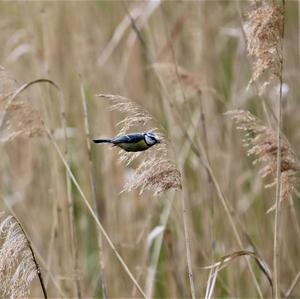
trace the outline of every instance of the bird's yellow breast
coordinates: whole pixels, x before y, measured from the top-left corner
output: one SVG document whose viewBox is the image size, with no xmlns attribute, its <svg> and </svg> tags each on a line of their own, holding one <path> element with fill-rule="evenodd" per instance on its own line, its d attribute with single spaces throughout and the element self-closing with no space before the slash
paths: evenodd
<svg viewBox="0 0 300 299">
<path fill-rule="evenodd" d="M 146 144 L 145 140 L 140 140 L 139 142 L 133 143 L 120 143 L 116 145 L 118 146 L 126 151 L 132 152 L 143 151 L 149 148 L 149 145 Z"/>
</svg>

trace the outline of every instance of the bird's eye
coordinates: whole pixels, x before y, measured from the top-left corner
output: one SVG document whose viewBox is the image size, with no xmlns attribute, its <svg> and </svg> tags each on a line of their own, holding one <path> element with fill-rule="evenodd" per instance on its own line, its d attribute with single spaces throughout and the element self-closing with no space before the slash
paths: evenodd
<svg viewBox="0 0 300 299">
<path fill-rule="evenodd" d="M 151 138 L 157 139 L 156 138 L 156 136 L 152 133 L 148 133 L 147 135 Z"/>
</svg>

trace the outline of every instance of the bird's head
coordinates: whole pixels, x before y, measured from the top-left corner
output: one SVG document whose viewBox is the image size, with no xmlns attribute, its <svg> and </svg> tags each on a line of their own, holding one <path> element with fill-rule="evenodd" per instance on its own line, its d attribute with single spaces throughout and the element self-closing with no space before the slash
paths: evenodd
<svg viewBox="0 0 300 299">
<path fill-rule="evenodd" d="M 160 141 L 158 137 L 153 133 L 152 132 L 148 132 L 144 134 L 145 141 L 147 145 L 151 146 L 155 144 L 160 143 Z"/>
</svg>

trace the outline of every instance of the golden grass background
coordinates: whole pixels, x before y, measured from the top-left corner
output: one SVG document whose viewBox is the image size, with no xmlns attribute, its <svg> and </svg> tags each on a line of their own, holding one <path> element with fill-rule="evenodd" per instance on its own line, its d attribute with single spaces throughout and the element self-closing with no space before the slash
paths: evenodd
<svg viewBox="0 0 300 299">
<path fill-rule="evenodd" d="M 0 69 L 0 110 L 4 109 L 4 101 L 18 86 L 40 78 L 52 79 L 60 88 L 61 93 L 48 83 L 36 83 L 18 95 L 8 113 L 10 124 L 0 131 L 0 177 L 1 211 L 14 212 L 30 239 L 38 260 L 49 297 L 104 297 L 101 283 L 104 272 L 107 296 L 113 298 L 129 298 L 141 296 L 106 242 L 102 237 L 102 272 L 100 268 L 97 227 L 73 182 L 69 186 L 64 165 L 47 134 L 38 130 L 42 122 L 48 126 L 63 154 L 65 150 L 63 122 L 60 112 L 60 101 L 63 93 L 68 137 L 66 158 L 75 177 L 93 208 L 93 188 L 90 174 L 95 174 L 95 192 L 99 217 L 110 238 L 144 291 L 150 296 L 160 298 L 182 298 L 191 296 L 186 245 L 190 246 L 190 260 L 196 297 L 205 297 L 210 270 L 203 268 L 238 250 L 254 251 L 272 270 L 274 223 L 273 213 L 265 214 L 275 202 L 275 188 L 265 189 L 265 185 L 274 180 L 261 178 L 258 165 L 253 165 L 253 157 L 248 157 L 242 141 L 243 135 L 225 113 L 229 110 L 242 109 L 250 111 L 268 125 L 268 120 L 264 112 L 263 99 L 275 112 L 278 102 L 278 79 L 265 88 L 262 97 L 253 83 L 247 90 L 248 84 L 253 75 L 252 60 L 247 55 L 245 40 L 241 28 L 255 3 L 246 1 L 132 2 L 97 1 L 93 2 L 0 2 L 0 64 L 5 70 Z M 91 144 L 91 164 L 86 140 L 84 111 L 82 101 L 86 99 L 88 120 L 91 136 L 113 136 L 119 133 L 116 124 L 124 118 L 124 114 L 111 110 L 108 102 L 95 96 L 100 93 L 120 95 L 132 99 L 147 110 L 155 120 L 155 124 L 166 137 L 168 156 L 181 172 L 182 190 L 169 190 L 154 196 L 152 190 L 139 194 L 139 190 L 121 193 L 128 178 L 138 166 L 136 160 L 128 166 L 119 162 L 118 150 L 106 146 Z M 297 158 L 300 146 L 299 121 L 299 1 L 287 1 L 285 15 L 283 80 L 285 88 L 283 99 L 283 131 Z M 280 289 L 283 295 L 287 293 L 300 269 L 299 254 L 299 202 L 297 193 L 282 204 L 280 226 Z M 214 291 L 214 297 L 259 297 L 247 264 L 247 257 L 240 257 L 229 262 L 227 267 L 219 272 Z M 269 281 L 251 257 L 250 263 L 264 297 L 272 297 Z M 30 297 L 43 296 L 37 279 L 32 283 Z M 240 237 L 242 245 L 237 241 L 229 216 L 230 214 Z M 293 287 L 291 297 L 300 297 L 300 285 Z M 151 268 L 159 256 L 156 277 L 151 276 Z M 223 198 L 228 205 L 229 214 L 225 212 Z M 167 224 L 162 234 L 162 224 L 167 218 Z M 68 201 L 68 187 L 73 201 Z M 72 229 L 76 240 L 75 246 L 72 240 Z"/>
</svg>

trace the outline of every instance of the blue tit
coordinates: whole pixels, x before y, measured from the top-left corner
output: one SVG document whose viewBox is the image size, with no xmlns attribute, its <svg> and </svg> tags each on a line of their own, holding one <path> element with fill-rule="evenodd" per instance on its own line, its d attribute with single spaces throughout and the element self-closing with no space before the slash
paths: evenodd
<svg viewBox="0 0 300 299">
<path fill-rule="evenodd" d="M 110 139 L 94 139 L 93 141 L 96 143 L 109 143 L 113 145 L 113 146 L 117 146 L 124 150 L 128 152 L 135 152 L 144 151 L 148 149 L 154 145 L 160 142 L 159 138 L 154 134 L 150 132 L 146 132 L 148 133 L 131 133 L 126 135 L 118 136 L 114 138 Z"/>
</svg>

